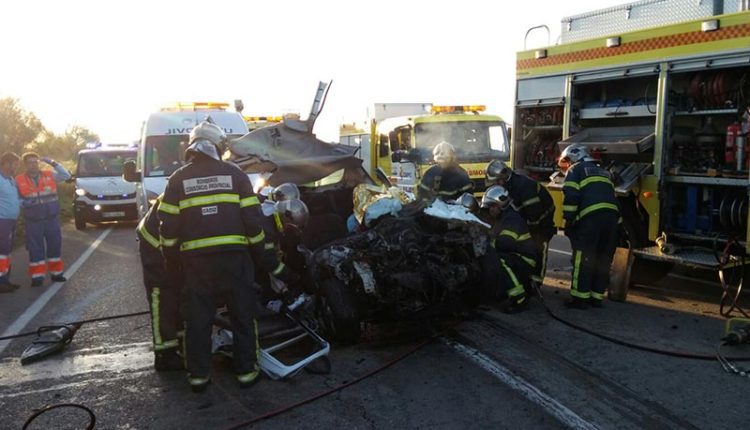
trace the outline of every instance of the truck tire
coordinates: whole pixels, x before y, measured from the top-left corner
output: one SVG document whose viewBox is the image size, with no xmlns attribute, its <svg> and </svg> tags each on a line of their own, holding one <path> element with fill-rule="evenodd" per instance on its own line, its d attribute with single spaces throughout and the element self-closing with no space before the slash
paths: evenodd
<svg viewBox="0 0 750 430">
<path fill-rule="evenodd" d="M 74 215 L 75 228 L 80 231 L 80 230 L 84 230 L 86 227 L 86 222 L 81 213 L 75 212 Z"/>
<path fill-rule="evenodd" d="M 319 311 L 326 334 L 334 341 L 339 344 L 349 344 L 357 342 L 359 340 L 361 332 L 359 313 L 357 309 L 354 291 L 345 284 L 337 279 L 330 278 L 321 282 L 318 298 L 319 298 Z"/>
</svg>

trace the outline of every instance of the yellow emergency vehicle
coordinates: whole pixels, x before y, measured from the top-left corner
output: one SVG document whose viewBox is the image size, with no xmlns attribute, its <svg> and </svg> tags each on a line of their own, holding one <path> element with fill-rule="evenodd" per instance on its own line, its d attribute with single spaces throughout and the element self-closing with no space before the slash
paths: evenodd
<svg viewBox="0 0 750 430">
<path fill-rule="evenodd" d="M 432 150 L 440 142 L 447 141 L 455 147 L 458 162 L 469 174 L 474 184 L 474 192 L 480 192 L 485 189 L 484 176 L 486 166 L 493 159 L 508 160 L 510 151 L 507 126 L 501 117 L 484 113 L 485 107 L 480 105 L 462 106 L 440 106 L 429 103 L 377 103 L 374 107 L 369 125 L 369 141 L 365 141 L 363 132 L 355 129 L 341 137 L 362 144 L 359 154 L 365 168 L 374 178 L 379 170 L 390 179 L 391 183 L 408 192 L 414 192 L 425 172 L 433 165 Z"/>
<path fill-rule="evenodd" d="M 573 143 L 581 143 L 612 172 L 624 219 L 623 245 L 628 245 L 637 261 L 650 260 L 715 270 L 743 264 L 741 255 L 748 245 L 748 202 L 749 172 L 747 139 L 750 98 L 750 14 L 745 1 L 646 0 L 562 19 L 561 43 L 518 52 L 512 165 L 549 185 L 557 205 L 556 222 L 561 226 L 562 175 L 557 172 L 556 162 L 561 150 Z"/>
</svg>

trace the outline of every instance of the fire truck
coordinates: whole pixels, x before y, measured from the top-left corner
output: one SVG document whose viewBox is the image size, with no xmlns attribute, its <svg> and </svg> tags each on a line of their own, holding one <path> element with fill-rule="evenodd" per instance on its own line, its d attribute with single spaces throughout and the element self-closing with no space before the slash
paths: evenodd
<svg viewBox="0 0 750 430">
<path fill-rule="evenodd" d="M 747 143 L 750 99 L 750 16 L 747 1 L 645 0 L 563 19 L 559 44 L 518 52 L 512 166 L 547 184 L 556 202 L 556 223 L 562 227 L 562 174 L 557 171 L 556 162 L 562 149 L 573 143 L 583 144 L 612 173 L 624 220 L 622 246 L 629 250 L 624 258 L 617 252 L 625 273 L 621 281 L 626 287 L 633 265 L 670 267 L 676 264 L 718 271 L 721 275 L 728 267 L 744 265 L 744 255 L 748 246 L 748 204 L 750 148 Z M 616 294 L 624 299 L 625 289 Z"/>
<path fill-rule="evenodd" d="M 485 189 L 484 178 L 485 167 L 493 159 L 508 160 L 510 152 L 507 126 L 501 117 L 484 113 L 486 107 L 479 105 L 457 106 L 440 106 L 429 103 L 376 103 L 370 122 L 369 142 L 355 129 L 342 136 L 342 140 L 354 140 L 358 146 L 364 141 L 368 144 L 358 152 L 365 168 L 373 177 L 387 176 L 391 183 L 408 192 L 414 192 L 421 178 L 433 163 L 432 150 L 439 142 L 446 141 L 455 146 L 457 160 L 468 173 L 474 184 L 474 192 L 480 193 Z"/>
</svg>

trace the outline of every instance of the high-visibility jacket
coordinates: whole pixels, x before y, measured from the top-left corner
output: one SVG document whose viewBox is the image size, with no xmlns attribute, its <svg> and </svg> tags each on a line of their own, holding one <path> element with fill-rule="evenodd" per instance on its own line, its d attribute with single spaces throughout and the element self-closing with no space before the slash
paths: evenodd
<svg viewBox="0 0 750 430">
<path fill-rule="evenodd" d="M 536 181 L 519 174 L 513 173 L 507 182 L 506 187 L 516 209 L 519 213 L 526 221 L 532 233 L 539 232 L 554 234 L 554 213 L 555 207 L 551 196 L 545 187 Z"/>
<path fill-rule="evenodd" d="M 563 204 L 563 216 L 568 226 L 594 212 L 601 211 L 612 211 L 619 214 L 619 206 L 609 172 L 593 161 L 581 161 L 568 168 L 563 186 L 564 199 Z"/>
<path fill-rule="evenodd" d="M 494 229 L 496 233 L 493 240 L 493 244 L 499 255 L 513 255 L 519 257 L 531 267 L 535 267 L 536 263 L 535 258 L 538 251 L 535 243 L 532 239 L 529 229 L 525 221 L 517 211 L 510 207 L 503 212 Z"/>
<path fill-rule="evenodd" d="M 435 165 L 428 169 L 420 182 L 417 192 L 419 198 L 424 199 L 440 198 L 445 199 L 456 199 L 464 193 L 469 192 L 473 189 L 473 184 L 467 172 L 457 164 L 446 168 Z"/>
<path fill-rule="evenodd" d="M 234 250 L 247 250 L 249 246 L 256 263 L 274 275 L 284 275 L 285 270 L 273 253 L 264 251 L 265 233 L 261 226 L 260 202 L 253 190 L 252 185 L 246 174 L 235 165 L 205 157 L 196 157 L 195 161 L 175 171 L 169 179 L 157 213 L 161 222 L 159 230 L 162 253 L 169 259 L 179 253 L 192 256 Z"/>
<path fill-rule="evenodd" d="M 136 229 L 139 241 L 141 245 L 139 248 L 142 260 L 150 264 L 161 264 L 163 261 L 159 236 L 159 226 L 158 209 L 162 196 L 159 197 L 146 214 L 140 221 Z"/>
<path fill-rule="evenodd" d="M 54 218 L 59 215 L 60 209 L 55 178 L 53 172 L 48 170 L 44 170 L 40 172 L 36 182 L 26 174 L 21 174 L 16 177 L 16 182 L 21 200 L 23 216 L 28 220 L 41 220 Z"/>
</svg>

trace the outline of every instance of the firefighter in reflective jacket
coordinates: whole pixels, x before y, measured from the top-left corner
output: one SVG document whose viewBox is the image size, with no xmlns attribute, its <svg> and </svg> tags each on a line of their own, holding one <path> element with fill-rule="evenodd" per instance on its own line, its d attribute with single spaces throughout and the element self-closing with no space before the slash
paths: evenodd
<svg viewBox="0 0 750 430">
<path fill-rule="evenodd" d="M 139 223 L 136 230 L 139 243 L 139 252 L 142 266 L 144 285 L 146 289 L 150 309 L 155 360 L 154 365 L 156 370 L 184 370 L 184 363 L 183 358 L 179 356 L 179 346 L 178 335 L 182 322 L 179 310 L 181 283 L 180 266 L 169 268 L 178 271 L 167 276 L 159 238 L 159 221 L 157 213 L 163 194 L 156 201 Z"/>
<path fill-rule="evenodd" d="M 286 271 L 273 254 L 263 252 L 265 234 L 260 225 L 260 203 L 246 174 L 234 165 L 222 161 L 226 137 L 220 127 L 208 122 L 202 122 L 191 131 L 186 157 L 188 163 L 170 176 L 159 210 L 160 226 L 160 242 L 168 267 L 181 258 L 186 294 L 186 328 L 185 345 L 190 384 L 193 391 L 202 392 L 210 382 L 211 342 L 212 326 L 217 306 L 228 303 L 234 338 L 233 355 L 235 371 L 241 387 L 250 387 L 259 376 L 257 323 L 254 317 L 259 310 L 257 294 L 254 288 L 254 263 L 261 264 L 282 281 L 286 281 Z"/>
<path fill-rule="evenodd" d="M 272 252 L 279 258 L 290 271 L 289 277 L 299 280 L 306 267 L 305 259 L 298 249 L 301 243 L 302 232 L 309 220 L 309 211 L 305 203 L 299 199 L 300 194 L 296 185 L 289 183 L 284 183 L 275 188 L 267 200 L 263 202 L 263 222 L 262 226 L 266 236 L 264 248 L 266 252 Z M 301 296 L 302 290 L 299 285 L 282 285 L 268 278 L 270 274 L 261 267 L 255 269 L 258 276 L 258 283 L 264 287 L 264 291 L 268 299 L 280 296 L 289 305 Z M 284 288 L 278 291 L 273 288 Z"/>
<path fill-rule="evenodd" d="M 584 146 L 575 144 L 565 148 L 560 157 L 561 162 L 570 163 L 563 186 L 563 214 L 565 221 L 565 233 L 570 239 L 573 253 L 572 258 L 573 267 L 571 287 L 571 298 L 565 303 L 568 307 L 583 309 L 589 305 L 600 307 L 609 283 L 609 273 L 618 240 L 619 207 L 609 173 L 598 165 L 588 154 Z"/>
<path fill-rule="evenodd" d="M 499 185 L 506 187 L 512 200 L 513 206 L 525 220 L 534 241 L 537 246 L 537 251 L 535 257 L 536 265 L 532 280 L 540 284 L 544 281 L 549 242 L 556 232 L 553 219 L 555 209 L 552 197 L 544 186 L 526 176 L 516 173 L 501 160 L 494 160 L 487 166 L 486 173 L 486 186 Z"/>
<path fill-rule="evenodd" d="M 504 187 L 496 185 L 487 189 L 482 199 L 481 208 L 488 210 L 493 221 L 492 236 L 493 247 L 486 258 L 484 270 L 489 274 L 492 283 L 500 286 L 509 299 L 504 311 L 508 313 L 516 313 L 528 309 L 527 291 L 530 287 L 530 278 L 534 270 L 535 264 L 536 247 L 525 221 L 517 211 L 512 208 L 510 195 Z"/>
<path fill-rule="evenodd" d="M 63 261 L 61 257 L 62 241 L 59 219 L 60 206 L 57 191 L 56 184 L 69 179 L 71 174 L 62 166 L 49 158 L 41 158 L 35 153 L 27 153 L 22 156 L 25 172 L 15 178 L 22 204 L 22 212 L 26 229 L 26 244 L 29 255 L 29 274 L 32 280 L 31 286 L 41 286 L 49 269 L 52 282 L 65 282 Z M 49 170 L 40 170 L 39 165 L 40 160 L 53 167 L 54 172 Z"/>
<path fill-rule="evenodd" d="M 455 150 L 453 146 L 447 142 L 440 142 L 433 150 L 433 158 L 436 164 L 426 171 L 417 189 L 417 194 L 420 199 L 431 200 L 438 198 L 446 200 L 456 200 L 463 194 L 472 190 L 473 185 L 468 174 L 456 161 Z"/>
</svg>

